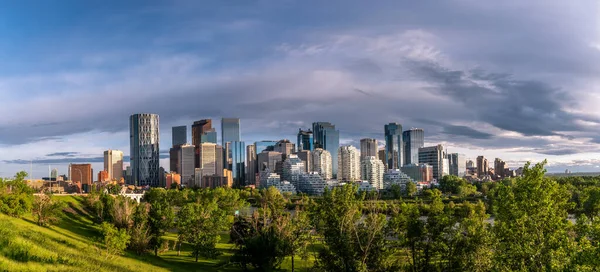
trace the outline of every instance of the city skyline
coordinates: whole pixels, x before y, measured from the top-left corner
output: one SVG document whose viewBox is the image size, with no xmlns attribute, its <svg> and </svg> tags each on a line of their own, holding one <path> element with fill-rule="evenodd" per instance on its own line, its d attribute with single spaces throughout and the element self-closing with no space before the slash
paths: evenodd
<svg viewBox="0 0 600 272">
<path fill-rule="evenodd" d="M 339 144 L 358 147 L 361 138 L 373 138 L 383 143 L 383 125 L 392 122 L 402 123 L 404 131 L 416 126 L 425 130 L 425 147 L 441 144 L 451 153 L 460 153 L 473 160 L 481 154 L 491 161 L 499 157 L 512 167 L 548 159 L 550 172 L 593 172 L 600 166 L 600 115 L 595 76 L 600 68 L 600 25 L 595 2 L 542 1 L 505 1 L 484 5 L 468 1 L 446 1 L 434 4 L 417 2 L 383 1 L 367 6 L 356 1 L 235 3 L 235 9 L 217 2 L 137 3 L 115 3 L 104 9 L 93 3 L 77 4 L 68 1 L 57 5 L 8 2 L 0 14 L 0 39 L 11 43 L 0 43 L 0 100 L 6 103 L 0 109 L 0 176 L 12 176 L 19 170 L 31 171 L 36 178 L 48 175 L 48 165 L 66 174 L 70 163 L 91 163 L 95 173 L 102 169 L 102 151 L 110 149 L 123 150 L 125 159 L 130 157 L 128 116 L 142 111 L 160 114 L 161 166 L 167 169 L 172 127 L 202 119 L 241 118 L 241 140 L 248 144 L 258 141 L 287 139 L 296 143 L 298 128 L 310 128 L 313 122 L 328 121 L 340 131 Z M 221 132 L 220 124 L 215 124 L 214 131 Z"/>
</svg>

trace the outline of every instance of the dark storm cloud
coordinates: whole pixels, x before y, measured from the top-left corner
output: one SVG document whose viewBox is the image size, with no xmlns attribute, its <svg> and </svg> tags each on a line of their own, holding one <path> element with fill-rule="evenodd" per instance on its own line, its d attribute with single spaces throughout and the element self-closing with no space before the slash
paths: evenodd
<svg viewBox="0 0 600 272">
<path fill-rule="evenodd" d="M 436 86 L 432 91 L 436 93 L 447 97 L 462 104 L 466 109 L 473 112 L 475 118 L 501 129 L 517 132 L 527 136 L 561 136 L 567 139 L 573 139 L 570 135 L 562 133 L 562 131 L 571 132 L 585 130 L 583 126 L 577 125 L 576 121 L 581 120 L 579 116 L 563 110 L 564 104 L 573 101 L 572 97 L 563 90 L 538 81 L 516 79 L 507 74 L 501 74 L 487 73 L 481 70 L 467 71 L 455 70 L 443 67 L 438 64 L 430 62 L 413 62 L 411 64 L 415 73 Z"/>
<path fill-rule="evenodd" d="M 452 135 L 461 136 L 465 136 L 469 138 L 478 139 L 485 139 L 485 140 L 493 138 L 493 135 L 488 133 L 478 131 L 472 128 L 465 126 L 460 126 L 451 125 L 447 126 L 444 126 L 443 129 L 442 133 Z"/>
<path fill-rule="evenodd" d="M 48 157 L 74 157 L 80 154 L 79 152 L 54 152 L 56 153 L 52 153 L 45 155 Z"/>
</svg>

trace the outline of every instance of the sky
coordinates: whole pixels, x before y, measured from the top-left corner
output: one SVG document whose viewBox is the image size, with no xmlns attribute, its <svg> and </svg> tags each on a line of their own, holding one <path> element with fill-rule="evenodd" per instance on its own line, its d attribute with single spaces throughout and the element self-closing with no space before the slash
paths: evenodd
<svg viewBox="0 0 600 272">
<path fill-rule="evenodd" d="M 330 121 L 340 130 L 341 144 L 358 145 L 359 139 L 367 137 L 383 140 L 384 123 L 399 122 L 405 129 L 424 128 L 426 145 L 444 144 L 448 152 L 464 153 L 470 159 L 484 154 L 491 162 L 496 157 L 504 159 L 512 168 L 547 159 L 549 172 L 600 171 L 600 6 L 597 1 L 530 0 L 483 1 L 479 0 L 411 1 L 306 0 L 210 1 L 0 1 L 0 176 L 11 176 L 18 171 L 33 169 L 33 178 L 47 176 L 49 166 L 65 174 L 69 162 L 92 162 L 95 173 L 102 169 L 102 152 L 107 149 L 118 149 L 129 155 L 128 117 L 134 113 L 147 112 L 160 114 L 161 164 L 167 168 L 172 126 L 189 125 L 195 120 L 212 118 L 218 131 L 220 117 L 241 117 L 242 139 L 248 143 L 260 140 L 295 139 L 298 128 L 309 128 L 314 121 Z"/>
</svg>

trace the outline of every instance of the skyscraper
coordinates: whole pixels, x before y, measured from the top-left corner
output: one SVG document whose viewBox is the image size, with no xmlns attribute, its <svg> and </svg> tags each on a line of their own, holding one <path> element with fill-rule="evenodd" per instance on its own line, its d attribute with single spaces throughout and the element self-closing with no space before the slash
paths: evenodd
<svg viewBox="0 0 600 272">
<path fill-rule="evenodd" d="M 200 152 L 199 153 L 199 157 L 200 167 L 196 167 L 202 169 L 202 176 L 212 176 L 217 175 L 222 176 L 222 174 L 217 171 L 217 157 L 217 145 L 213 143 L 201 143 L 199 148 Z"/>
<path fill-rule="evenodd" d="M 313 171 L 319 174 L 323 179 L 328 180 L 332 178 L 332 157 L 330 152 L 321 148 L 315 148 L 311 155 L 313 167 Z"/>
<path fill-rule="evenodd" d="M 212 126 L 212 120 L 210 119 L 201 119 L 203 120 L 195 121 L 192 125 L 192 145 L 196 146 L 197 147 L 203 142 L 202 139 L 204 134 L 211 131 L 215 131 L 214 130 Z M 214 143 L 216 144 L 216 138 Z"/>
<path fill-rule="evenodd" d="M 496 177 L 503 178 L 506 176 L 505 173 L 506 164 L 503 160 L 499 158 L 495 158 L 494 165 L 494 173 Z"/>
<path fill-rule="evenodd" d="M 464 177 L 466 174 L 466 160 L 465 155 L 457 153 L 450 153 L 452 154 L 447 154 L 447 156 L 449 163 L 449 174 L 452 175 L 460 177 Z"/>
<path fill-rule="evenodd" d="M 222 140 L 222 146 L 224 146 L 225 148 L 227 142 L 237 142 L 241 141 L 240 124 L 240 119 L 238 118 L 222 118 L 221 122 Z M 235 180 L 235 175 L 234 178 Z"/>
<path fill-rule="evenodd" d="M 377 158 L 378 156 L 378 144 L 376 139 L 366 138 L 360 140 L 360 153 L 361 160 L 366 157 L 372 156 Z"/>
<path fill-rule="evenodd" d="M 83 192 L 89 192 L 89 188 L 92 183 L 93 179 L 93 175 L 92 171 L 91 164 L 69 164 L 69 177 L 72 182 L 81 184 L 81 188 Z"/>
<path fill-rule="evenodd" d="M 274 148 L 275 151 L 278 152 L 282 153 L 283 156 L 286 157 L 291 154 L 295 151 L 295 147 L 293 143 L 286 139 L 285 139 L 277 142 Z"/>
<path fill-rule="evenodd" d="M 132 175 L 131 184 L 138 186 L 144 186 L 148 185 L 154 187 L 159 187 L 159 162 L 160 158 L 159 141 L 159 116 L 156 114 L 135 114 L 130 116 L 130 156 Z"/>
<path fill-rule="evenodd" d="M 489 169 L 489 164 L 487 159 L 483 156 L 478 156 L 476 160 L 477 170 L 477 175 L 479 178 L 483 178 L 484 176 L 488 175 Z"/>
<path fill-rule="evenodd" d="M 246 146 L 246 174 L 247 180 L 249 184 L 255 184 L 256 182 L 256 175 L 258 172 L 256 146 L 253 144 Z"/>
<path fill-rule="evenodd" d="M 284 181 L 288 181 L 295 186 L 299 185 L 298 184 L 299 176 L 304 173 L 305 166 L 304 163 L 297 155 L 291 154 L 287 158 L 283 163 L 283 174 L 281 177 Z"/>
<path fill-rule="evenodd" d="M 123 178 L 123 152 L 119 150 L 108 150 L 104 152 L 104 171 L 106 171 L 108 176 L 108 180 L 112 180 L 119 181 Z"/>
<path fill-rule="evenodd" d="M 321 148 L 325 150 L 329 151 L 332 159 L 332 173 L 333 177 L 336 177 L 338 172 L 338 160 L 339 138 L 339 132 L 334 125 L 328 122 L 314 122 L 313 126 L 314 148 Z"/>
<path fill-rule="evenodd" d="M 386 162 L 388 169 L 399 169 L 403 164 L 403 159 L 404 155 L 403 150 L 402 129 L 402 125 L 397 123 L 390 123 L 384 126 L 386 149 Z"/>
<path fill-rule="evenodd" d="M 388 169 L 387 165 L 387 161 L 385 156 L 386 152 L 385 146 L 384 148 L 380 149 L 379 148 L 378 155 L 378 159 L 379 159 L 384 163 L 385 169 Z"/>
<path fill-rule="evenodd" d="M 419 157 L 418 152 L 419 148 L 424 147 L 424 130 L 422 129 L 414 128 L 403 132 L 403 144 L 404 160 L 403 165 L 415 163 L 418 163 Z"/>
<path fill-rule="evenodd" d="M 178 172 L 181 176 L 181 181 L 183 186 L 189 187 L 193 187 L 194 183 L 195 165 L 195 146 L 187 144 L 186 145 L 182 145 L 180 149 L 179 148 L 178 163 L 179 167 Z"/>
<path fill-rule="evenodd" d="M 374 156 L 367 156 L 362 159 L 361 164 L 361 179 L 367 181 L 374 187 L 378 189 L 384 189 L 383 178 L 385 172 L 385 168 L 383 162 Z"/>
<path fill-rule="evenodd" d="M 314 142 L 313 133 L 310 129 L 305 131 L 306 130 L 299 129 L 297 141 L 297 145 L 298 151 L 309 150 L 307 151 L 312 151 L 314 146 Z"/>
<path fill-rule="evenodd" d="M 309 172 L 313 172 L 312 167 L 313 167 L 312 160 L 311 151 L 307 150 L 302 150 L 304 151 L 299 151 L 295 154 L 304 162 L 305 167 L 304 171 L 308 173 Z"/>
<path fill-rule="evenodd" d="M 447 162 L 447 160 L 444 149 L 442 145 L 436 145 L 438 146 L 424 147 L 419 149 L 419 163 L 424 163 L 429 165 L 433 167 L 433 178 L 440 181 L 444 174 L 444 166 Z"/>
<path fill-rule="evenodd" d="M 258 156 L 257 157 L 258 173 L 264 172 L 263 171 L 268 168 L 270 171 L 274 173 L 276 169 L 277 164 L 283 161 L 281 152 L 270 151 L 266 151 L 266 150 L 256 155 Z"/>
<path fill-rule="evenodd" d="M 337 179 L 347 181 L 355 181 L 360 180 L 361 176 L 360 163 L 360 152 L 353 146 L 340 146 L 338 153 L 338 174 Z"/>
<path fill-rule="evenodd" d="M 246 157 L 246 147 L 244 142 L 238 141 L 233 141 L 229 144 L 231 152 L 231 168 L 233 179 L 234 186 L 238 187 L 242 187 L 246 185 L 246 178 L 245 173 L 246 169 L 245 165 Z"/>
<path fill-rule="evenodd" d="M 172 146 L 179 146 L 187 143 L 187 126 L 174 126 L 176 127 L 172 127 Z"/>
</svg>

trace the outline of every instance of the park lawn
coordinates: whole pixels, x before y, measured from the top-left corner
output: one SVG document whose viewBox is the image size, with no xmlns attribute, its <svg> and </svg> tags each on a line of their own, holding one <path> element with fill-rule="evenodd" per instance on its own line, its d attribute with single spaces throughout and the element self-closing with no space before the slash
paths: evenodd
<svg viewBox="0 0 600 272">
<path fill-rule="evenodd" d="M 127 251 L 123 256 L 106 257 L 100 242 L 100 233 L 97 226 L 93 223 L 92 218 L 83 208 L 83 198 L 79 196 L 55 196 L 67 204 L 63 218 L 58 225 L 47 228 L 38 226 L 31 215 L 27 215 L 20 219 L 0 214 L 0 271 L 7 271 L 123 271 L 127 272 L 146 271 L 242 271 L 239 267 L 229 263 L 230 258 L 234 252 L 234 245 L 229 243 L 229 234 L 223 234 L 220 242 L 217 246 L 223 253 L 218 259 L 212 260 L 202 258 L 196 263 L 188 245 L 183 244 L 180 257 L 173 249 L 162 253 L 157 257 L 149 254 L 141 256 Z M 314 261 L 312 257 L 305 261 L 297 257 L 295 261 L 296 271 L 310 271 Z M 287 258 L 282 265 L 282 271 L 291 271 L 291 259 Z M 165 238 L 174 242 L 176 238 L 175 233 L 170 233 Z"/>
</svg>

